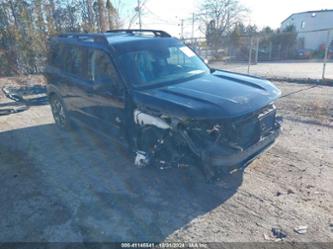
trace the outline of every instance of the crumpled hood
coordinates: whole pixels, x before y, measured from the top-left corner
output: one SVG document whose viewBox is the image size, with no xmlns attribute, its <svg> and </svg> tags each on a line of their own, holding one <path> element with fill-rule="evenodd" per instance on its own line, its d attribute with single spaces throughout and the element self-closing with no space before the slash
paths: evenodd
<svg viewBox="0 0 333 249">
<path fill-rule="evenodd" d="M 271 103 L 279 97 L 282 92 L 267 80 L 224 71 L 215 71 L 217 72 L 200 76 L 194 79 L 189 80 L 176 84 L 142 90 L 135 90 L 133 96 L 136 104 L 140 107 L 156 112 L 167 114 L 174 116 L 198 119 L 221 119 L 238 117 L 256 111 Z"/>
</svg>

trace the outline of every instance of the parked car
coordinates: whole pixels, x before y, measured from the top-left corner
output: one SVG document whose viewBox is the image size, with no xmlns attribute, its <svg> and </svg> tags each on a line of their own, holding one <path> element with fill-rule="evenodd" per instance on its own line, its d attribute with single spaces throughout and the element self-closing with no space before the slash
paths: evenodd
<svg viewBox="0 0 333 249">
<path fill-rule="evenodd" d="M 299 49 L 296 51 L 297 57 L 297 59 L 311 59 L 313 56 L 315 52 L 314 50 L 306 49 Z"/>
<path fill-rule="evenodd" d="M 86 126 L 98 133 L 102 133 L 127 146 L 133 157 L 134 163 L 139 167 L 154 165 L 160 168 L 194 166 L 199 165 L 208 179 L 214 179 L 219 175 L 245 166 L 273 144 L 279 134 L 280 128 L 274 103 L 280 95 L 280 90 L 269 81 L 259 78 L 210 68 L 189 48 L 177 39 L 162 31 L 154 30 L 115 30 L 104 33 L 84 34 L 65 34 L 56 36 L 50 39 L 49 47 L 48 64 L 45 74 L 48 82 L 48 95 L 55 122 L 59 127 L 69 129 L 73 123 Z"/>
</svg>

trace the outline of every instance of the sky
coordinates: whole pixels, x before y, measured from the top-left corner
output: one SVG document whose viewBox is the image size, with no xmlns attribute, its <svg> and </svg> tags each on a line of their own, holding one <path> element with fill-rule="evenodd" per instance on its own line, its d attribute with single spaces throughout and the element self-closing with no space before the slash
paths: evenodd
<svg viewBox="0 0 333 249">
<path fill-rule="evenodd" d="M 200 4 L 203 0 L 146 0 L 143 10 L 144 15 L 142 16 L 143 28 L 151 28 L 164 30 L 179 38 L 181 31 L 181 19 L 184 19 L 184 36 L 190 37 L 191 35 L 192 13 L 198 11 Z M 314 10 L 329 9 L 333 9 L 333 0 L 240 0 L 241 4 L 249 9 L 249 12 L 244 19 L 244 24 L 249 24 L 256 25 L 260 28 L 267 26 L 269 26 L 274 29 L 279 27 L 281 22 L 293 13 Z M 125 29 L 128 28 L 128 23 L 129 17 L 133 15 L 135 6 L 137 5 L 137 0 L 123 0 L 121 8 L 121 16 L 123 19 Z M 204 36 L 199 30 L 198 23 L 195 26 L 195 36 Z M 138 28 L 137 21 L 135 21 L 131 28 Z"/>
</svg>

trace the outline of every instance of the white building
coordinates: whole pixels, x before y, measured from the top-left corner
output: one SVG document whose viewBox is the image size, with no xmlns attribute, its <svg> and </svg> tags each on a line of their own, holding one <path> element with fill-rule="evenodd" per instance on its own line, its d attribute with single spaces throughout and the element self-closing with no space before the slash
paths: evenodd
<svg viewBox="0 0 333 249">
<path fill-rule="evenodd" d="M 285 30 L 289 26 L 293 25 L 295 27 L 298 34 L 298 49 L 318 50 L 320 47 L 325 45 L 327 40 L 327 31 L 322 31 L 326 29 L 332 29 L 330 33 L 330 42 L 333 40 L 333 9 L 329 10 L 309 11 L 306 12 L 296 13 L 291 15 L 281 23 L 281 30 Z M 321 31 L 315 31 L 320 29 Z"/>
</svg>

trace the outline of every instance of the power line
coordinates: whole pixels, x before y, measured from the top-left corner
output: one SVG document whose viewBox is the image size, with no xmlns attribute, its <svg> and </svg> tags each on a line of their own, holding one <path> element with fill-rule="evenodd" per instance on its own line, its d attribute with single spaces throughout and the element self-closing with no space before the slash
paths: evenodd
<svg viewBox="0 0 333 249">
<path fill-rule="evenodd" d="M 175 23 L 173 23 L 168 20 L 164 19 L 160 17 L 152 11 L 147 7 L 145 7 L 145 11 L 146 10 L 157 19 L 162 22 L 170 25 L 178 25 L 178 23 L 173 22 Z"/>
<path fill-rule="evenodd" d="M 280 97 L 280 99 L 286 97 L 297 94 L 298 93 L 305 91 L 307 91 L 314 88 L 319 87 L 319 85 L 313 85 L 313 86 L 303 89 L 295 91 L 292 92 L 284 95 Z"/>
</svg>

